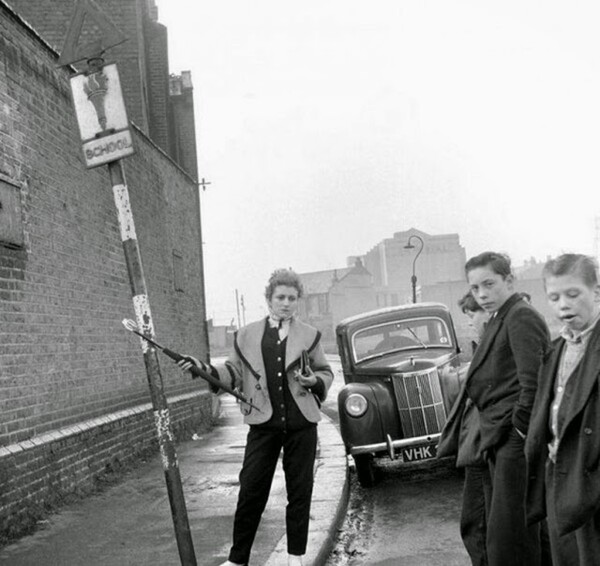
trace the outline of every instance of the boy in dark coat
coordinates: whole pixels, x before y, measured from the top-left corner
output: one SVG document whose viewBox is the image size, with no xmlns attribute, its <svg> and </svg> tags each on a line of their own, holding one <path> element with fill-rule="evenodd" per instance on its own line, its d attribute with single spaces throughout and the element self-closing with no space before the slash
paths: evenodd
<svg viewBox="0 0 600 566">
<path fill-rule="evenodd" d="M 485 486 L 486 493 L 487 531 L 487 553 L 490 566 L 538 566 L 541 560 L 539 525 L 527 528 L 525 517 L 525 494 L 526 470 L 524 444 L 538 383 L 538 374 L 549 343 L 548 329 L 542 317 L 514 288 L 509 258 L 500 253 L 486 252 L 469 260 L 465 268 L 471 292 L 478 303 L 491 317 L 470 365 L 466 385 L 467 394 L 474 402 L 480 414 L 481 447 L 489 466 L 489 485 Z"/>
<path fill-rule="evenodd" d="M 554 313 L 564 326 L 543 367 L 538 394 L 534 404 L 526 446 L 528 469 L 527 504 L 528 522 L 533 523 L 547 515 L 553 562 L 555 566 L 590 566 L 600 564 L 600 329 L 598 322 L 600 314 L 600 289 L 595 261 L 591 258 L 580 254 L 565 254 L 546 263 L 543 274 L 546 293 Z"/>
</svg>

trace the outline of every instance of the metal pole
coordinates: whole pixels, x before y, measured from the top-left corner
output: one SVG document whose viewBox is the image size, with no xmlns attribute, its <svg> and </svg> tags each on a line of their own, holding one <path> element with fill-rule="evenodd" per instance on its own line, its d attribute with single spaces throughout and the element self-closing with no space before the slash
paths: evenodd
<svg viewBox="0 0 600 566">
<path fill-rule="evenodd" d="M 408 242 L 405 248 L 414 248 L 410 241 L 414 238 L 418 240 L 421 244 L 413 260 L 412 273 L 411 279 L 412 289 L 412 300 L 413 304 L 417 302 L 416 291 L 417 276 L 416 275 L 416 262 L 424 247 L 424 242 L 422 238 L 415 234 L 409 236 Z"/>
<path fill-rule="evenodd" d="M 151 396 L 157 435 L 180 558 L 182 566 L 197 566 L 189 524 L 179 469 L 171 427 L 169 409 L 164 393 L 157 353 L 145 340 L 141 340 L 143 354 Z M 135 312 L 138 326 L 144 334 L 152 338 L 155 336 L 140 254 L 125 176 L 121 161 L 117 160 L 108 164 L 115 203 L 117 209 L 123 247 L 129 275 Z"/>
<path fill-rule="evenodd" d="M 237 317 L 238 329 L 241 328 L 240 310 L 239 297 L 238 293 L 238 289 L 235 289 L 236 305 L 237 313 Z"/>
</svg>

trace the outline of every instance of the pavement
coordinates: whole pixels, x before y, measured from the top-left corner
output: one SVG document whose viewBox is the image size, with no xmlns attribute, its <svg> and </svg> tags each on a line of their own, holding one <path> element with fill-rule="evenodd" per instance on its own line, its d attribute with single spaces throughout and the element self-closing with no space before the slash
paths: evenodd
<svg viewBox="0 0 600 566">
<path fill-rule="evenodd" d="M 0 550 L 0 566 L 134 566 L 138 565 L 175 566 L 182 564 L 178 553 L 162 464 L 158 455 L 124 476 L 122 481 L 100 493 L 66 506 L 43 522 L 39 530 Z M 241 468 L 247 430 L 234 399 L 223 394 L 216 426 L 210 432 L 177 445 L 177 453 L 197 564 L 201 566 L 217 566 L 227 559 L 238 492 L 238 475 Z M 304 562 L 305 566 L 319 566 L 324 564 L 335 542 L 336 532 L 345 515 L 349 490 L 347 461 L 343 444 L 337 428 L 326 415 L 318 426 L 319 440 L 308 547 Z M 250 565 L 287 566 L 285 531 L 286 490 L 280 461 L 277 468 L 268 505 L 264 513 L 254 545 Z"/>
</svg>

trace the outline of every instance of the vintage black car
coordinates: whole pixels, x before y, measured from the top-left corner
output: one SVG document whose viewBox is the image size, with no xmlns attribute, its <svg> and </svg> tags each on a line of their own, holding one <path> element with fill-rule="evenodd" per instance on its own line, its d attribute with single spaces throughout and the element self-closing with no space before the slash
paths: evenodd
<svg viewBox="0 0 600 566">
<path fill-rule="evenodd" d="M 434 458 L 437 454 L 435 448 L 450 409 L 459 391 L 459 348 L 450 312 L 445 305 L 436 303 L 419 303 L 376 310 L 345 319 L 336 327 L 336 336 L 346 385 L 340 391 L 338 401 L 341 432 L 348 454 L 353 456 L 360 485 L 372 486 L 376 480 L 374 458 L 387 457 L 407 463 Z"/>
</svg>

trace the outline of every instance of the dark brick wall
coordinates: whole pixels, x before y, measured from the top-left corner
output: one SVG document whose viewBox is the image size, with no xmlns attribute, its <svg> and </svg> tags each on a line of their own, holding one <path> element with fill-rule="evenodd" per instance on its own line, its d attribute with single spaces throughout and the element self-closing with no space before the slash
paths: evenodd
<svg viewBox="0 0 600 566">
<path fill-rule="evenodd" d="M 170 145 L 168 124 L 171 117 L 169 102 L 169 77 L 168 54 L 168 38 L 166 26 L 147 20 L 146 27 L 148 71 L 148 81 L 150 121 L 150 138 L 167 152 Z M 184 169 L 188 171 L 185 166 L 181 164 Z"/>
<path fill-rule="evenodd" d="M 144 22 L 148 15 L 145 0 L 95 0 L 95 4 L 105 12 L 109 18 L 129 40 L 111 49 L 106 54 L 107 60 L 118 62 L 121 81 L 129 118 L 147 134 L 149 130 L 148 99 L 146 80 L 146 66 L 145 39 L 143 33 Z M 68 27 L 75 10 L 75 0 L 10 0 L 9 5 L 32 26 L 40 36 L 58 52 L 62 50 Z M 89 32 L 88 24 L 84 23 L 83 33 Z"/>
<path fill-rule="evenodd" d="M 172 146 L 171 155 L 194 179 L 198 179 L 197 152 L 195 129 L 195 122 L 193 98 L 193 88 L 191 84 L 191 76 L 188 71 L 179 76 L 171 76 L 170 87 L 171 94 L 170 99 L 172 115 Z"/>
<path fill-rule="evenodd" d="M 0 448 L 0 542 L 22 535 L 32 529 L 40 518 L 59 507 L 65 499 L 74 494 L 83 495 L 92 491 L 109 475 L 113 475 L 127 469 L 142 457 L 155 453 L 158 447 L 153 412 L 149 403 L 59 430 L 25 441 Z M 207 392 L 170 398 L 172 430 L 176 439 L 189 439 L 193 433 L 203 431 L 211 427 L 211 395 Z"/>
<path fill-rule="evenodd" d="M 121 318 L 134 318 L 131 294 L 107 167 L 85 170 L 68 83 L 68 71 L 56 68 L 57 56 L 0 0 L 0 182 L 19 191 L 20 208 L 11 213 L 11 221 L 19 224 L 24 236 L 22 247 L 0 244 L 0 447 L 31 441 L 56 430 L 149 402 L 149 393 L 139 339 L 122 328 Z M 123 160 L 157 336 L 167 346 L 204 357 L 208 352 L 204 302 L 198 191 L 194 181 L 138 129 L 132 128 L 136 155 Z M 206 390 L 204 383 L 193 382 L 167 359 L 161 358 L 164 388 L 170 396 Z M 182 257 L 183 273 L 175 291 L 173 264 L 174 250 Z M 40 467 L 46 453 L 37 453 L 31 465 Z M 99 461 L 112 457 L 110 445 Z M 30 474 L 25 462 L 19 473 Z M 149 430 L 141 441 L 153 438 Z"/>
<path fill-rule="evenodd" d="M 108 61 L 118 62 L 120 78 L 129 118 L 196 180 L 197 177 L 197 162 L 193 94 L 191 87 L 171 99 L 169 93 L 168 36 L 166 27 L 157 22 L 157 10 L 153 0 L 95 0 L 96 4 L 128 39 L 125 43 L 108 50 L 105 56 Z M 10 6 L 32 26 L 42 39 L 58 52 L 62 50 L 70 21 L 74 13 L 75 0 L 11 0 Z M 82 34 L 84 43 L 97 36 L 100 30 L 89 22 L 83 25 Z M 83 62 L 75 65 L 80 70 L 84 69 Z"/>
<path fill-rule="evenodd" d="M 56 55 L 40 47 L 38 40 L 2 9 L 0 44 L 0 105 L 4 110 L 0 119 L 0 176 L 20 189 L 25 248 L 18 251 L 0 246 L 0 332 L 2 347 L 0 351 L 0 385 L 5 393 L 0 398 L 0 444 L 11 443 L 38 433 L 147 399 L 147 385 L 138 340 L 123 330 L 119 320 L 134 313 L 110 183 L 105 167 L 87 171 L 84 166 L 65 72 L 55 68 Z M 195 183 L 137 130 L 133 130 L 137 154 L 124 162 L 157 334 L 167 343 L 202 355 L 206 353 L 200 233 Z M 169 362 L 162 362 L 165 388 L 172 393 L 190 390 L 192 383 Z M 183 291 L 174 291 L 173 249 L 183 255 L 184 274 Z"/>
</svg>

